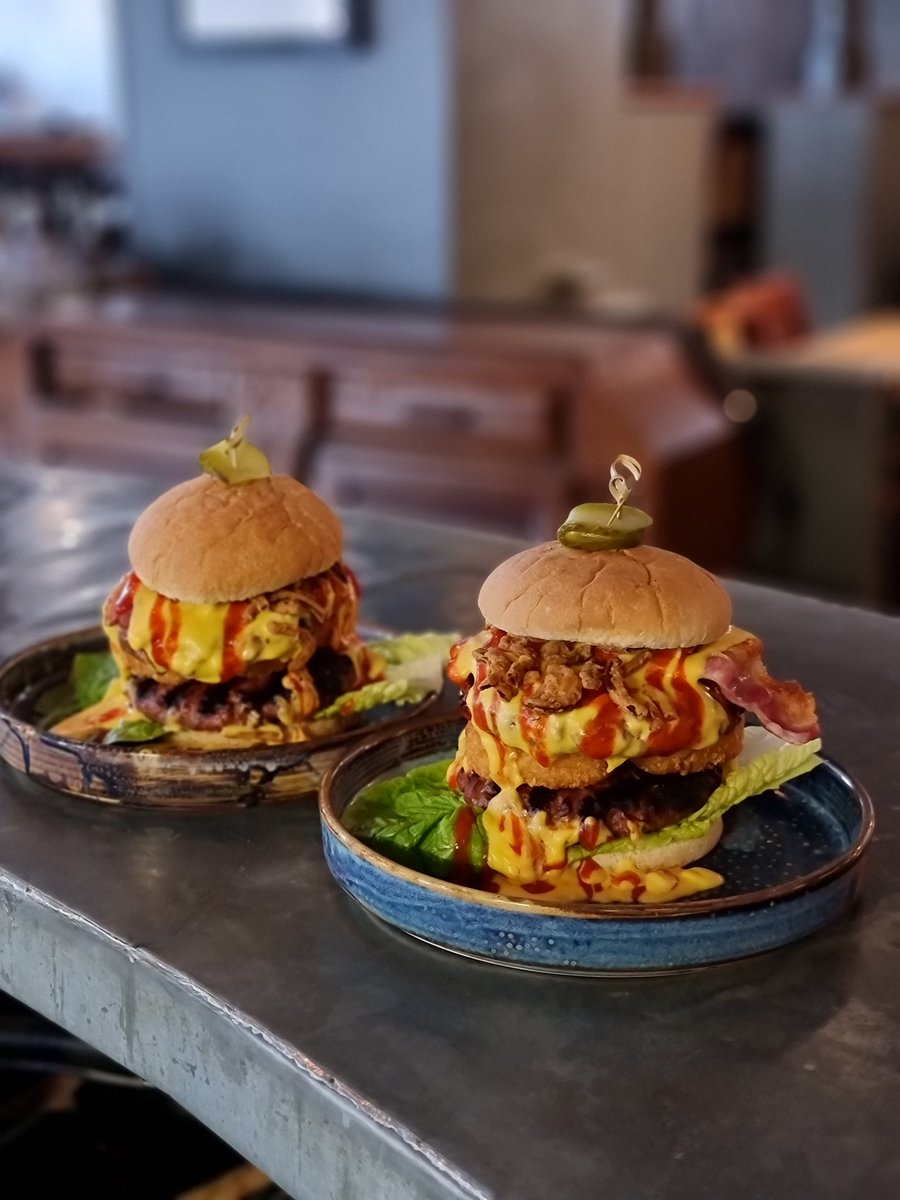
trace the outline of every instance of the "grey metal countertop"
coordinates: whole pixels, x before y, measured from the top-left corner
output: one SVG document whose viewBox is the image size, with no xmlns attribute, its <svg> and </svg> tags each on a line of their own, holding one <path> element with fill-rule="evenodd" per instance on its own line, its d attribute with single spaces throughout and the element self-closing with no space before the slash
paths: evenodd
<svg viewBox="0 0 900 1200">
<path fill-rule="evenodd" d="M 758 959 L 670 977 L 602 981 L 556 978 L 471 963 L 406 939 L 370 919 L 332 884 L 323 862 L 314 806 L 168 815 L 109 809 L 33 786 L 0 764 L 0 986 L 170 1093 L 297 1197 L 336 1200 L 490 1197 L 540 1200 L 622 1193 L 643 1198 L 893 1197 L 900 1194 L 900 1147 L 895 1130 L 900 1094 L 900 904 L 896 863 L 900 816 L 900 621 L 734 582 L 736 620 L 761 634 L 772 673 L 800 678 L 819 698 L 827 751 L 869 787 L 879 820 L 857 911 L 819 936 Z M 151 483 L 0 465 L 0 656 L 55 632 L 94 622 L 106 590 L 125 566 L 125 539 L 132 517 L 156 491 Z M 506 539 L 348 513 L 349 558 L 363 577 L 367 618 L 397 627 L 474 629 L 480 623 L 474 601 L 483 574 L 516 546 Z"/>
</svg>

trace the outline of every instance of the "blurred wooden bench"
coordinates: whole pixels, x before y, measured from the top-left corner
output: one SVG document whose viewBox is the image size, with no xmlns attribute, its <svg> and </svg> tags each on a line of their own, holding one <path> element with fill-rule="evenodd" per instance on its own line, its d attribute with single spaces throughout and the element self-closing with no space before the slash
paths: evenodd
<svg viewBox="0 0 900 1200">
<path fill-rule="evenodd" d="M 18 347 L 22 362 L 17 374 L 25 383 L 27 397 L 16 404 L 16 440 L 22 453 L 45 462 L 147 472 L 165 479 L 181 479 L 195 471 L 198 451 L 221 437 L 245 412 L 253 413 L 255 438 L 265 444 L 276 471 L 292 472 L 301 456 L 314 408 L 309 398 L 312 384 L 298 364 L 289 373 L 249 366 L 245 358 L 231 346 L 190 333 L 187 337 L 98 328 L 36 329 Z"/>
<path fill-rule="evenodd" d="M 736 569 L 742 560 L 742 518 L 747 510 L 739 430 L 726 419 L 717 396 L 695 374 L 678 333 L 667 326 L 606 324 L 596 321 L 414 311 L 295 309 L 157 299 L 121 306 L 97 304 L 72 313 L 48 314 L 21 327 L 9 360 L 5 422 L 21 453 L 46 461 L 142 471 L 170 481 L 194 472 L 198 450 L 220 438 L 243 412 L 252 415 L 252 437 L 267 451 L 276 470 L 299 474 L 332 502 L 539 537 L 552 536 L 573 503 L 606 498 L 610 462 L 622 451 L 637 455 L 646 473 L 637 497 L 656 515 L 656 541 L 695 555 L 714 569 Z"/>
</svg>

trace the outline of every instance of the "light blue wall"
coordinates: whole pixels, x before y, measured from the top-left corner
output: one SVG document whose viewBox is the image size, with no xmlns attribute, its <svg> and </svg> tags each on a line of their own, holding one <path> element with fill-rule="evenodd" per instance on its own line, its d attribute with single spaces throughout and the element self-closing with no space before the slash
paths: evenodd
<svg viewBox="0 0 900 1200">
<path fill-rule="evenodd" d="M 28 113 L 2 114 L 12 119 L 18 116 L 41 120 L 48 118 L 90 123 L 104 130 L 115 129 L 119 120 L 115 56 L 112 28 L 112 0 L 0 0 L 0 76 L 15 78 L 28 95 Z"/>
<path fill-rule="evenodd" d="M 138 250 L 162 266 L 188 270 L 209 282 L 438 299 L 447 294 L 451 261 L 450 23 L 446 0 L 372 0 L 374 28 L 370 45 L 353 49 L 194 50 L 179 42 L 175 26 L 175 0 L 119 0 L 127 176 L 132 197 Z"/>
</svg>

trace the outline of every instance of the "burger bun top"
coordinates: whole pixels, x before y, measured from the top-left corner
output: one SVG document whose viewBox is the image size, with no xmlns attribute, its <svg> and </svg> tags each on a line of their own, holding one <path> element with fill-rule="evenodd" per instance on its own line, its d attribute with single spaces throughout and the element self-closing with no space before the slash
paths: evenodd
<svg viewBox="0 0 900 1200">
<path fill-rule="evenodd" d="M 281 588 L 326 570 L 342 556 L 343 534 L 339 518 L 313 491 L 291 477 L 273 476 L 230 485 L 206 474 L 177 485 L 159 497 L 138 518 L 129 537 L 128 552 L 133 569 L 144 584 L 167 597 L 193 603 L 221 603 L 241 600 Z"/>
<path fill-rule="evenodd" d="M 553 540 L 522 552 L 500 564 L 485 580 L 477 601 L 486 622 L 511 634 L 544 640 L 581 641 L 614 649 L 687 647 L 706 644 L 722 636 L 731 624 L 732 608 L 728 594 L 714 576 L 690 560 L 672 552 L 651 546 L 599 551 L 572 550 Z"/>
</svg>

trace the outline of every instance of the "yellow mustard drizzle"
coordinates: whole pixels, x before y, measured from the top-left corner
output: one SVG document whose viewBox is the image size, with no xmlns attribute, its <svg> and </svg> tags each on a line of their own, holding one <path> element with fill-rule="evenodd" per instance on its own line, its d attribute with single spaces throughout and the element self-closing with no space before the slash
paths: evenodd
<svg viewBox="0 0 900 1200">
<path fill-rule="evenodd" d="M 713 745 L 728 729 L 731 717 L 700 682 L 709 659 L 752 636 L 738 627 L 731 627 L 722 637 L 684 656 L 674 655 L 666 667 L 659 687 L 650 687 L 647 676 L 653 664 L 648 662 L 626 676 L 627 687 L 634 696 L 649 695 L 659 705 L 675 714 L 680 700 L 674 679 L 678 673 L 695 691 L 700 713 L 699 732 L 690 742 L 691 748 L 701 749 Z M 479 687 L 476 682 L 466 692 L 466 703 L 473 718 L 472 726 L 479 737 L 488 760 L 491 776 L 496 782 L 517 788 L 523 781 L 517 760 L 517 752 L 532 753 L 522 721 L 523 699 L 519 693 L 506 701 L 494 687 Z M 578 752 L 598 712 L 599 698 L 571 709 L 550 713 L 546 720 L 543 750 L 551 761 L 564 755 Z M 606 759 L 608 773 L 629 759 L 647 754 L 652 731 L 648 721 L 627 710 L 620 715 L 614 738 L 613 754 Z M 484 631 L 458 645 L 450 675 L 460 680 L 470 676 L 477 679 L 475 651 L 486 643 L 490 635 Z"/>
<path fill-rule="evenodd" d="M 494 688 L 469 687 L 465 701 L 476 720 L 471 723 L 483 745 L 492 778 L 502 789 L 489 803 L 481 816 L 487 840 L 487 863 L 495 873 L 491 889 L 505 896 L 562 903 L 583 902 L 663 903 L 719 887 L 725 880 L 716 872 L 697 866 L 640 871 L 627 863 L 612 872 L 597 859 L 584 859 L 580 864 L 567 865 L 567 849 L 578 843 L 582 822 L 577 818 L 548 827 L 545 811 L 525 812 L 515 790 L 523 782 L 517 760 L 519 751 L 528 751 L 520 723 L 522 697 L 505 701 Z M 700 683 L 709 658 L 749 638 L 748 632 L 733 626 L 722 637 L 683 657 L 673 654 L 656 689 L 648 687 L 647 664 L 627 676 L 629 690 L 637 696 L 643 688 L 674 711 L 677 706 L 676 673 L 697 691 L 702 706 L 699 736 L 690 744 L 697 749 L 714 744 L 728 728 L 729 716 Z M 549 723 L 546 749 L 549 759 L 577 751 L 597 709 L 591 703 L 554 715 Z M 607 759 L 608 770 L 645 753 L 651 731 L 646 721 L 626 712 L 616 736 L 616 755 Z M 459 682 L 478 675 L 475 653 L 492 636 L 486 630 L 456 646 L 449 674 Z M 599 821 L 595 846 L 609 840 L 613 834 Z M 450 775 L 465 762 L 462 736 Z"/>
<path fill-rule="evenodd" d="M 230 605 L 177 602 L 179 626 L 171 659 L 161 663 L 154 653 L 154 634 L 151 617 L 155 609 L 162 617 L 166 638 L 172 633 L 174 605 L 165 599 L 158 607 L 159 594 L 140 582 L 135 588 L 133 605 L 126 636 L 133 650 L 144 652 L 161 671 L 169 668 L 180 675 L 207 683 L 221 682 L 226 626 Z M 235 650 L 245 668 L 259 661 L 286 661 L 296 654 L 305 632 L 301 627 L 301 614 L 281 613 L 266 608 L 240 629 L 234 641 Z M 315 648 L 310 637 L 310 653 Z M 108 636 L 115 631 L 106 629 Z"/>
<path fill-rule="evenodd" d="M 491 890 L 506 896 L 561 902 L 622 902 L 659 903 L 681 898 L 720 886 L 724 882 L 721 875 L 704 867 L 666 868 L 641 871 L 628 862 L 612 871 L 602 865 L 602 859 L 585 859 L 577 864 L 567 864 L 567 849 L 578 842 L 582 824 L 578 817 L 548 827 L 545 812 L 525 813 L 513 789 L 504 789 L 489 802 L 481 818 L 488 843 L 487 861 L 494 874 Z M 599 846 L 613 836 L 601 822 L 597 822 L 595 845 Z"/>
<path fill-rule="evenodd" d="M 504 896 L 545 902 L 570 903 L 575 902 L 660 904 L 683 898 L 721 886 L 724 880 L 718 873 L 702 867 L 660 868 L 643 872 L 626 865 L 613 872 L 599 869 L 589 882 L 590 894 L 573 866 L 551 873 L 544 879 L 539 893 L 511 880 L 495 877 L 493 890 Z"/>
<path fill-rule="evenodd" d="M 63 736 L 79 739 L 83 739 L 96 731 L 104 731 L 114 728 L 120 720 L 142 715 L 131 710 L 125 688 L 125 680 L 120 676 L 116 676 L 109 684 L 102 699 L 90 706 L 64 719 L 53 726 L 53 731 Z"/>
</svg>

